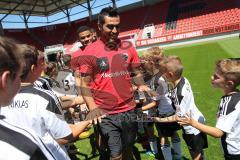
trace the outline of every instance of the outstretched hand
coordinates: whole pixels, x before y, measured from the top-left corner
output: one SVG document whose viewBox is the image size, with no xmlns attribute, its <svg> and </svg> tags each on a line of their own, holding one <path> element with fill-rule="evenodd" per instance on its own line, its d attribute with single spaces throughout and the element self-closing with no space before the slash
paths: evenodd
<svg viewBox="0 0 240 160">
<path fill-rule="evenodd" d="M 103 110 L 99 108 L 94 108 L 96 109 L 90 110 L 91 111 L 87 114 L 86 119 L 86 120 L 90 120 L 93 121 L 94 124 L 101 123 L 102 120 L 101 119 L 105 117 L 106 117 L 107 113 Z"/>
<path fill-rule="evenodd" d="M 177 123 L 181 125 L 181 126 L 188 125 L 192 125 L 194 120 L 192 119 L 191 112 L 190 113 L 186 113 L 183 117 L 177 116 L 176 117 Z"/>
<path fill-rule="evenodd" d="M 157 97 L 158 94 L 156 94 L 158 93 L 152 90 L 151 91 L 151 87 L 150 89 L 147 85 L 140 85 L 139 87 L 138 85 L 138 90 L 144 92 L 146 92 L 149 96 L 153 97 Z"/>
</svg>

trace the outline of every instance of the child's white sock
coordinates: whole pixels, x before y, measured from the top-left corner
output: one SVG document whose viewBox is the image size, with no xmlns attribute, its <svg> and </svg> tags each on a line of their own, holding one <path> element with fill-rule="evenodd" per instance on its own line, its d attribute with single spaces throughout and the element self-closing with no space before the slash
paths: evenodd
<svg viewBox="0 0 240 160">
<path fill-rule="evenodd" d="M 171 148 L 169 144 L 165 144 L 161 146 L 161 149 L 165 160 L 172 160 Z"/>
<path fill-rule="evenodd" d="M 181 140 L 178 136 L 177 138 L 173 138 L 172 140 L 172 144 L 174 151 L 175 155 L 174 153 L 176 159 L 181 159 L 182 155 L 181 146 Z"/>
<path fill-rule="evenodd" d="M 157 142 L 156 138 L 151 138 L 150 140 L 149 138 L 149 142 L 151 150 L 154 154 L 157 154 L 158 152 Z"/>
</svg>

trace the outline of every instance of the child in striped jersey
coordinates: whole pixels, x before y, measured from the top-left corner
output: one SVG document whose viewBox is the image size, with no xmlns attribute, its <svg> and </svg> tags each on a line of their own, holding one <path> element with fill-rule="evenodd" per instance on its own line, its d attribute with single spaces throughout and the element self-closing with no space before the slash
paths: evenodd
<svg viewBox="0 0 240 160">
<path fill-rule="evenodd" d="M 158 116 L 163 118 L 175 114 L 175 110 L 172 105 L 171 99 L 168 96 L 168 85 L 164 78 L 162 77 L 163 71 L 161 65 L 159 65 L 163 58 L 164 57 L 163 52 L 159 47 L 153 47 L 144 52 L 142 56 L 143 60 L 145 61 L 144 66 L 145 69 L 152 74 L 152 78 L 149 81 L 149 85 L 152 90 L 156 92 L 157 92 L 158 96 L 157 97 L 153 97 L 153 102 L 150 103 L 142 108 L 144 110 L 157 106 L 157 114 Z M 168 137 L 172 137 L 172 147 L 173 145 L 175 159 L 180 159 L 181 157 L 181 142 L 177 132 L 180 128 L 180 126 L 175 122 L 171 122 L 167 123 L 156 123 L 156 128 L 157 128 L 160 139 L 161 149 L 165 160 L 172 160 L 173 157 L 171 151 L 170 143 L 168 139 Z M 155 143 L 150 141 L 150 145 Z M 151 130 L 151 126 L 149 126 L 149 130 Z"/>
<path fill-rule="evenodd" d="M 166 80 L 170 83 L 172 87 L 169 91 L 169 97 L 172 101 L 176 109 L 176 114 L 162 119 L 158 117 L 154 119 L 159 122 L 167 121 L 176 122 L 177 118 L 176 120 L 177 115 L 182 116 L 189 112 L 192 112 L 193 116 L 193 118 L 197 121 L 203 124 L 205 120 L 202 114 L 198 109 L 194 101 L 194 98 L 190 83 L 189 82 L 186 78 L 182 76 L 183 68 L 183 66 L 180 58 L 176 56 L 168 56 L 162 61 L 161 65 L 162 65 L 164 69 L 164 73 L 163 75 Z M 187 126 L 183 126 L 183 138 L 185 141 L 189 149 L 192 159 L 197 160 L 203 159 L 204 158 L 203 153 L 203 149 L 207 147 L 207 139 L 206 134 L 205 134 L 201 132 L 197 129 L 189 125 L 185 125 Z"/>
<path fill-rule="evenodd" d="M 53 154 L 56 159 L 69 159 L 68 155 L 63 151 L 59 144 L 65 144 L 75 139 L 73 138 L 78 138 L 79 134 L 89 125 L 90 121 L 84 121 L 74 125 L 67 124 L 63 119 L 60 119 L 62 116 L 60 109 L 56 103 L 56 102 L 51 94 L 45 90 L 35 87 L 33 84 L 35 81 L 41 74 L 45 66 L 45 60 L 43 54 L 37 51 L 35 47 L 27 45 L 21 45 L 21 49 L 23 50 L 23 56 L 25 61 L 21 78 L 21 88 L 18 94 L 14 98 L 12 104 L 7 107 L 4 107 L 1 111 L 2 115 L 6 116 L 5 121 L 14 125 L 22 126 L 36 132 L 43 140 L 46 145 L 53 151 Z M 58 143 L 55 141 L 57 139 Z"/>
<path fill-rule="evenodd" d="M 216 66 L 215 72 L 211 78 L 213 87 L 219 88 L 223 91 L 224 95 L 221 99 L 218 109 L 217 116 L 217 120 L 216 127 L 207 126 L 198 122 L 191 117 L 191 115 L 187 115 L 184 117 L 177 119 L 181 125 L 190 125 L 214 137 L 219 138 L 221 137 L 221 141 L 224 153 L 225 160 L 239 160 L 240 158 L 240 99 L 240 93 L 237 87 L 240 83 L 240 59 L 224 59 L 217 61 Z"/>
<path fill-rule="evenodd" d="M 42 139 L 35 134 L 35 132 L 30 131 L 25 128 L 9 124 L 6 120 L 8 117 L 2 114 L 3 106 L 9 105 L 12 101 L 13 97 L 17 94 L 20 86 L 20 75 L 22 74 L 23 64 L 20 62 L 23 60 L 21 56 L 22 52 L 21 48 L 14 40 L 6 38 L 1 36 L 0 39 L 0 60 L 1 58 L 0 65 L 0 149 L 1 153 L 0 155 L 0 159 L 16 159 L 21 160 L 40 159 L 44 160 L 47 159 L 51 160 L 54 159 L 50 150 L 42 143 Z M 19 120 L 23 118 L 19 117 Z"/>
</svg>

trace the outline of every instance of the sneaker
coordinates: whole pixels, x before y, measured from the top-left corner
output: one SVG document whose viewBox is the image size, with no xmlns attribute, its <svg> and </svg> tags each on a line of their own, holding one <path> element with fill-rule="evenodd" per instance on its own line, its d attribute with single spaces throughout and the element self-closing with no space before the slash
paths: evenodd
<svg viewBox="0 0 240 160">
<path fill-rule="evenodd" d="M 146 151 L 145 154 L 151 157 L 155 157 L 155 154 L 151 151 Z"/>
</svg>

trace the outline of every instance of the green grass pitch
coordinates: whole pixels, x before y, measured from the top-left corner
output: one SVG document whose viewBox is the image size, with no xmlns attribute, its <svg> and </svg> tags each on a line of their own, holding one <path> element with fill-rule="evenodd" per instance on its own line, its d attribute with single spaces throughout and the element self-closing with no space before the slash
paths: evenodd
<svg viewBox="0 0 240 160">
<path fill-rule="evenodd" d="M 220 98 L 222 94 L 220 90 L 212 88 L 210 81 L 210 77 L 213 73 L 216 60 L 223 58 L 236 57 L 240 57 L 240 40 L 237 36 L 233 38 L 230 38 L 219 40 L 194 44 L 175 47 L 168 48 L 164 49 L 166 54 L 177 55 L 181 57 L 184 67 L 184 76 L 188 78 L 192 86 L 192 89 L 194 93 L 196 103 L 201 112 L 203 113 L 206 119 L 206 123 L 209 125 L 214 126 L 216 121 L 216 112 Z M 208 140 L 209 148 L 205 150 L 205 155 L 207 160 L 223 160 L 223 155 L 222 153 L 219 139 L 211 138 L 213 137 L 208 136 Z M 85 140 L 80 140 L 75 143 L 80 150 L 80 152 L 85 154 L 91 157 L 91 148 L 89 143 L 89 139 L 83 139 Z M 140 144 L 136 144 L 136 145 L 141 153 L 141 158 L 144 160 L 151 160 L 154 159 L 144 154 L 143 150 Z M 182 141 L 182 148 L 184 156 L 191 159 L 184 141 Z M 79 155 L 79 159 L 85 159 L 84 157 Z M 88 158 L 90 159 L 97 160 L 98 156 L 94 158 Z"/>
</svg>

